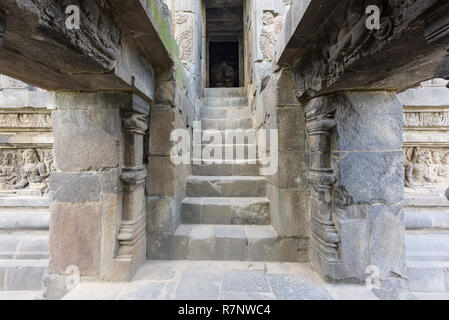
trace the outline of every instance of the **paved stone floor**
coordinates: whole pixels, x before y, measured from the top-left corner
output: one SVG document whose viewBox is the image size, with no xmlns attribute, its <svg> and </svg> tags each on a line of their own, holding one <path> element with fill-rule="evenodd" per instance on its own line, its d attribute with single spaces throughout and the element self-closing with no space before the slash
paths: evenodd
<svg viewBox="0 0 449 320">
<path fill-rule="evenodd" d="M 375 295 L 363 286 L 347 285 L 331 285 L 326 283 L 313 273 L 308 264 L 292 263 L 265 263 L 227 262 L 163 261 L 154 261 L 148 263 L 140 269 L 131 283 L 83 283 L 63 298 L 68 300 L 89 299 L 128 299 L 151 300 L 163 299 L 190 300 L 253 300 L 271 300 L 275 299 L 288 300 L 322 300 L 341 299 L 346 300 L 371 299 L 377 299 Z"/>
</svg>

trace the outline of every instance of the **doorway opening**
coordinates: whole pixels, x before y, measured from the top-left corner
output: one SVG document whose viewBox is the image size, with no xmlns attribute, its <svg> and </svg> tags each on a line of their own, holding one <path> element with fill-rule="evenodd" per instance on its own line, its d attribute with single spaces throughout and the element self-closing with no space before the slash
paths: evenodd
<svg viewBox="0 0 449 320">
<path fill-rule="evenodd" d="M 207 0 L 206 5 L 206 21 L 207 61 L 206 65 L 207 81 L 207 87 L 213 88 L 226 87 L 240 87 L 244 86 L 244 37 L 243 0 Z"/>
<path fill-rule="evenodd" d="M 221 87 L 238 87 L 239 85 L 239 44 L 238 42 L 210 42 L 209 47 L 210 61 L 209 59 L 210 81 L 210 87 L 216 88 Z"/>
</svg>

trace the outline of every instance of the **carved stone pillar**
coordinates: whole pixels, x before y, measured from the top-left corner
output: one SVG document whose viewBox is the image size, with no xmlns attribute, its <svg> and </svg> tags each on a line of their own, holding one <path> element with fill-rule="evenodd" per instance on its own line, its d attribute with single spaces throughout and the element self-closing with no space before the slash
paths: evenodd
<svg viewBox="0 0 449 320">
<path fill-rule="evenodd" d="M 134 95 L 131 107 L 130 105 L 122 109 L 122 123 L 123 163 L 121 169 L 121 180 L 123 193 L 122 198 L 122 214 L 118 237 L 119 245 L 117 259 L 122 260 L 130 260 L 137 268 L 145 259 L 146 238 L 145 234 L 146 228 L 145 203 L 145 181 L 147 174 L 143 160 L 144 158 L 144 136 L 148 128 L 147 120 L 149 109 L 147 104 Z"/>
<path fill-rule="evenodd" d="M 309 180 L 311 187 L 310 205 L 311 213 L 311 261 L 314 268 L 318 272 L 327 276 L 335 273 L 335 267 L 338 266 L 340 259 L 338 251 L 338 246 L 340 239 L 333 218 L 333 190 L 336 178 L 331 162 L 331 132 L 336 126 L 336 122 L 334 118 L 336 109 L 334 105 L 323 104 L 321 100 L 314 100 L 306 106 L 306 117 L 310 159 Z"/>
<path fill-rule="evenodd" d="M 370 274 L 367 267 L 378 268 L 382 287 L 385 291 L 394 282 L 403 282 L 405 277 L 404 230 L 403 210 L 400 203 L 403 197 L 402 142 L 402 106 L 395 94 L 384 92 L 343 92 L 336 94 L 316 98 L 308 102 L 305 108 L 308 139 L 310 196 L 311 236 L 310 257 L 314 270 L 326 279 L 364 282 Z M 401 283 L 394 288 L 402 287 Z"/>
</svg>

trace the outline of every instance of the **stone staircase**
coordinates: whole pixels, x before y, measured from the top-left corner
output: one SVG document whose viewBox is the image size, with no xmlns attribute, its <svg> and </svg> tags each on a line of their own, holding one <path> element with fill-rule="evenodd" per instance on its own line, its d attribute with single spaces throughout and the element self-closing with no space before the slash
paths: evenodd
<svg viewBox="0 0 449 320">
<path fill-rule="evenodd" d="M 419 299 L 449 299 L 449 202 L 442 193 L 414 194 L 406 193 L 404 204 L 404 209 L 406 229 L 406 257 L 410 289 Z"/>
<path fill-rule="evenodd" d="M 159 246 L 157 255 L 150 252 L 149 258 L 168 259 L 250 261 L 300 261 L 296 239 L 281 238 L 271 225 L 270 212 L 270 202 L 267 196 L 267 179 L 259 174 L 259 165 L 246 160 L 236 160 L 235 158 L 215 163 L 211 160 L 202 160 L 202 164 L 192 164 L 192 175 L 187 179 L 186 196 L 181 205 L 181 223 L 172 235 L 166 235 L 163 247 Z M 225 130 L 235 129 L 252 130 L 252 121 L 245 88 L 219 89 L 205 89 L 205 96 L 202 100 L 201 119 L 203 132 L 218 132 L 225 135 Z M 257 147 L 245 141 L 245 159 L 248 159 L 248 147 Z M 215 144 L 223 147 L 223 156 L 226 145 L 219 143 Z"/>
<path fill-rule="evenodd" d="M 49 249 L 49 219 L 50 215 L 48 198 L 30 198 L 2 197 L 0 200 L 0 291 L 34 291 L 38 292 L 44 290 L 43 280 L 47 272 L 48 267 Z M 40 296 L 36 293 L 36 297 Z"/>
</svg>

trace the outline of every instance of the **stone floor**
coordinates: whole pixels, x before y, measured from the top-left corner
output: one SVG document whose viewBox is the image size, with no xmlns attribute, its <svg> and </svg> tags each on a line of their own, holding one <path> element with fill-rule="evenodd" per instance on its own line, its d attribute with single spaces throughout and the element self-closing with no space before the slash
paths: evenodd
<svg viewBox="0 0 449 320">
<path fill-rule="evenodd" d="M 63 298 L 68 300 L 91 299 L 123 300 L 127 299 L 148 300 L 166 299 L 185 300 L 268 300 L 331 300 L 335 299 L 350 300 L 370 300 L 377 299 L 375 295 L 363 286 L 347 285 L 331 285 L 326 283 L 313 273 L 308 264 L 294 263 L 258 263 L 236 262 L 154 261 L 148 263 L 140 269 L 131 283 L 83 283 Z"/>
</svg>

